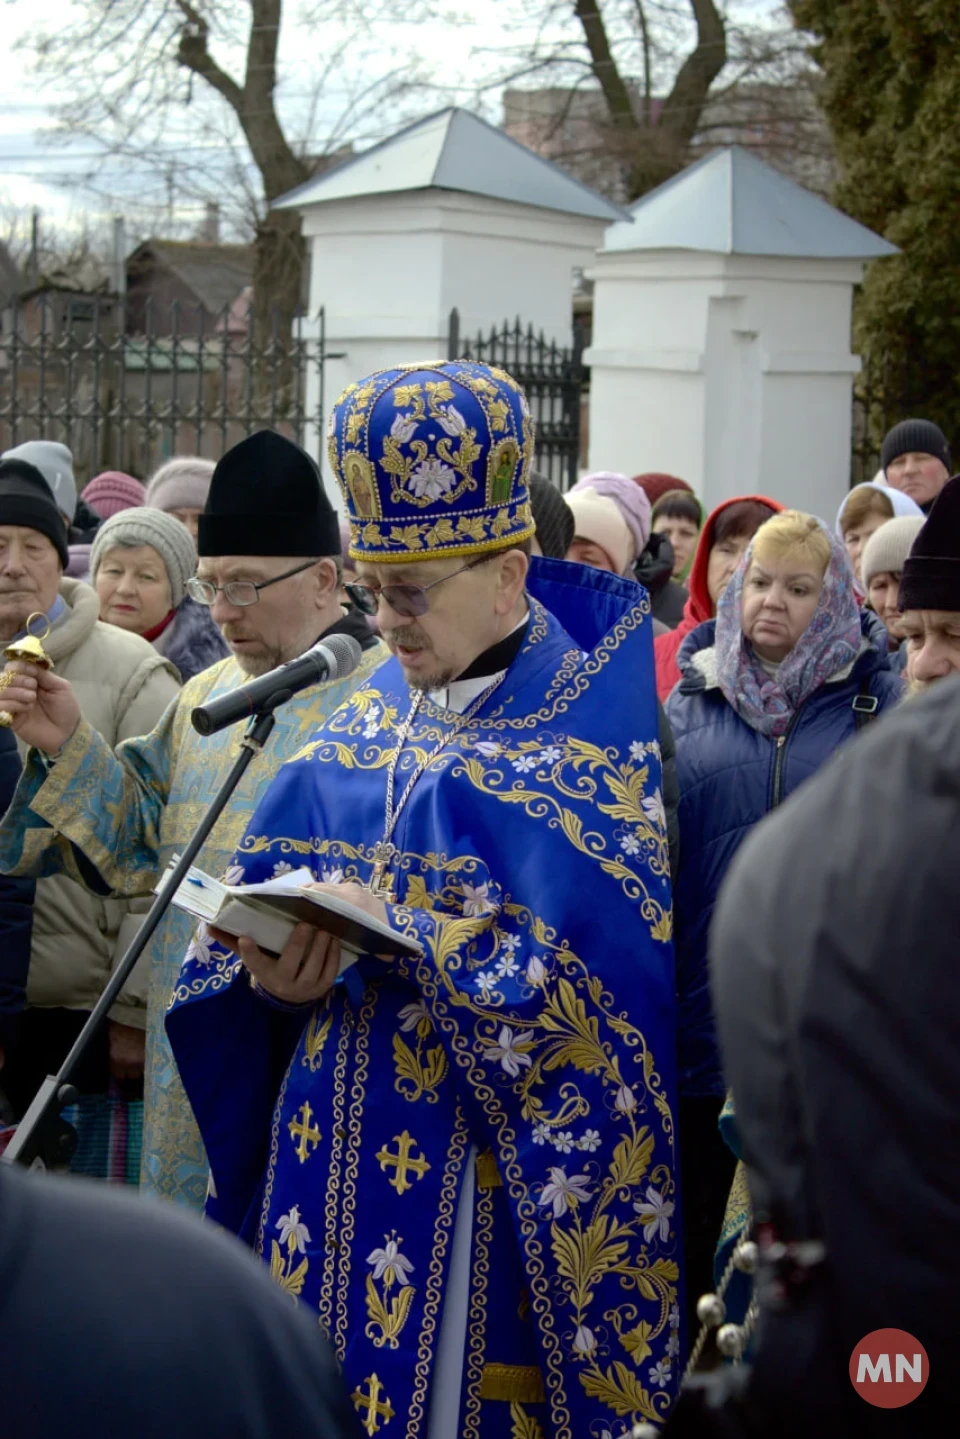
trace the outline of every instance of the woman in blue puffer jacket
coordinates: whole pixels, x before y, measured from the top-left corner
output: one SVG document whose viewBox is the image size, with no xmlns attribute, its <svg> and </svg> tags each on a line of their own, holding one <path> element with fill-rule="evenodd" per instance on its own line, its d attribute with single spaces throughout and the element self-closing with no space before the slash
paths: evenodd
<svg viewBox="0 0 960 1439">
<path fill-rule="evenodd" d="M 711 1287 L 713 1251 L 720 1229 L 735 1161 L 718 1137 L 717 1122 L 725 1091 L 709 994 L 708 933 L 717 894 L 734 854 L 752 827 L 796 789 L 869 719 L 899 699 L 903 686 L 888 664 L 885 630 L 876 617 L 861 612 L 854 591 L 854 576 L 842 543 L 820 520 L 787 510 L 761 525 L 719 601 L 716 618 L 691 631 L 677 657 L 682 677 L 665 706 L 676 740 L 681 848 L 680 872 L 674 890 L 675 942 L 679 1002 L 680 1142 L 690 1298 Z"/>
</svg>

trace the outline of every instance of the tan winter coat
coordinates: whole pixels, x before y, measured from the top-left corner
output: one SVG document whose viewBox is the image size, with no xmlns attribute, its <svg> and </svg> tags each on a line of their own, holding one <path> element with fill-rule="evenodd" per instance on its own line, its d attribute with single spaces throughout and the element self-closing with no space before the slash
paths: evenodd
<svg viewBox="0 0 960 1439">
<path fill-rule="evenodd" d="M 78 580 L 63 578 L 59 591 L 69 610 L 43 643 L 58 675 L 72 683 L 84 718 L 114 747 L 124 739 L 150 733 L 180 689 L 177 672 L 145 639 L 99 621 L 99 600 L 93 589 Z M 92 1008 L 136 927 L 136 920 L 149 906 L 148 900 L 97 899 L 64 875 L 41 879 L 37 886 L 27 1004 L 38 1007 Z M 110 1015 L 120 1023 L 145 1027 L 147 974 L 135 973 Z"/>
</svg>

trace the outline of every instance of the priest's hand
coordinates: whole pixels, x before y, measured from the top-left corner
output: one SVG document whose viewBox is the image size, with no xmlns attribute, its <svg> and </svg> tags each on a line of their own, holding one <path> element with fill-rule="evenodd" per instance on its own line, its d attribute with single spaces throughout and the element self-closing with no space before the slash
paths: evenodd
<svg viewBox="0 0 960 1439">
<path fill-rule="evenodd" d="M 3 673 L 9 678 L 0 690 L 0 710 L 5 710 L 12 718 L 12 729 L 21 741 L 48 754 L 56 754 L 73 734 L 81 718 L 80 708 L 71 684 L 66 680 L 36 665 L 23 661 L 12 661 L 7 664 Z"/>
<path fill-rule="evenodd" d="M 386 906 L 380 898 L 370 890 L 360 885 L 351 882 L 336 884 L 316 882 L 306 887 L 346 901 L 382 923 L 389 923 Z"/>
<path fill-rule="evenodd" d="M 211 926 L 210 934 L 217 942 L 239 954 L 243 963 L 261 987 L 283 1003 L 295 1005 L 315 1004 L 326 996 L 336 980 L 340 965 L 340 940 L 301 921 L 296 925 L 280 956 L 276 958 L 263 952 L 249 937 L 235 938 Z"/>
</svg>

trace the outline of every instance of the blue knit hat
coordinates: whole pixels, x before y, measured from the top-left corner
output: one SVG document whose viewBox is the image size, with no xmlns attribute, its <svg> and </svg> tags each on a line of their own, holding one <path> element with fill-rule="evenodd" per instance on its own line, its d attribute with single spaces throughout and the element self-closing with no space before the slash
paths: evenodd
<svg viewBox="0 0 960 1439">
<path fill-rule="evenodd" d="M 422 560 L 452 555 L 468 556 L 505 549 L 532 537 L 534 530 L 527 479 L 533 457 L 534 428 L 525 396 L 517 383 L 502 370 L 464 360 L 445 363 L 409 365 L 379 372 L 346 389 L 332 411 L 329 435 L 329 459 L 343 494 L 351 524 L 350 557 L 377 563 Z"/>
</svg>

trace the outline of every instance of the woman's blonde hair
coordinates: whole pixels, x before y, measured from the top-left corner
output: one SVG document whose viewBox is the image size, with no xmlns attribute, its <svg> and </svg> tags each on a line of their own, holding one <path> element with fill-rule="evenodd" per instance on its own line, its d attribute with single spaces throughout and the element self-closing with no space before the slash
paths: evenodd
<svg viewBox="0 0 960 1439">
<path fill-rule="evenodd" d="M 830 540 L 820 522 L 813 516 L 794 510 L 786 510 L 774 516 L 759 528 L 754 538 L 752 556 L 759 561 L 789 557 L 804 560 L 825 574 L 831 558 Z"/>
</svg>

